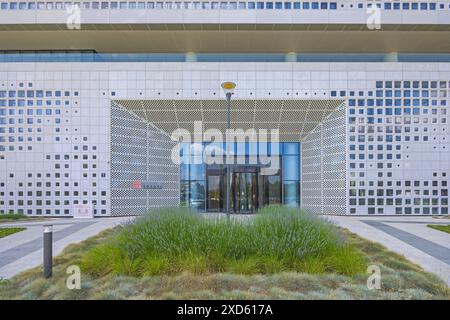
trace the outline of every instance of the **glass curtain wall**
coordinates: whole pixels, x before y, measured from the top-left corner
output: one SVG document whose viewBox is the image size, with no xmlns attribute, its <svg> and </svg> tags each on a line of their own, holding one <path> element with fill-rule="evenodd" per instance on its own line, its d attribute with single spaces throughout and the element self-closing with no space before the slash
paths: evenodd
<svg viewBox="0 0 450 320">
<path fill-rule="evenodd" d="M 249 195 L 244 199 L 257 199 L 255 203 L 251 205 L 252 212 L 261 207 L 272 204 L 282 204 L 294 207 L 300 207 L 300 142 L 284 142 L 282 143 L 234 143 L 232 150 L 235 156 L 235 161 L 232 166 L 236 175 L 232 177 L 231 201 L 242 201 L 242 188 L 237 188 L 250 173 L 255 175 L 252 179 L 251 190 L 245 190 L 255 194 Z M 189 207 L 197 211 L 219 211 L 225 207 L 225 172 L 226 163 L 224 158 L 222 164 L 206 164 L 203 157 L 203 152 L 208 143 L 200 144 L 183 144 L 180 153 L 181 158 L 180 171 L 180 204 L 185 207 Z M 279 164 L 279 169 L 270 173 L 270 175 L 263 174 L 264 169 L 270 167 L 266 160 L 275 161 L 275 156 Z M 225 156 L 225 146 L 214 144 L 215 148 L 219 147 Z M 236 203 L 230 203 L 231 208 L 243 207 Z M 264 155 L 269 156 L 265 161 L 261 160 Z"/>
<path fill-rule="evenodd" d="M 293 207 L 300 207 L 300 143 L 283 143 L 282 161 L 283 175 L 283 204 Z"/>
</svg>

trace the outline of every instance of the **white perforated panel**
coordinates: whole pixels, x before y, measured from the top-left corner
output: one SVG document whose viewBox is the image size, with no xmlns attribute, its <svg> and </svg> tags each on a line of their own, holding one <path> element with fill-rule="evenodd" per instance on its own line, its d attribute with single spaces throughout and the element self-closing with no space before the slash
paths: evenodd
<svg viewBox="0 0 450 320">
<path fill-rule="evenodd" d="M 343 103 L 334 111 L 302 141 L 302 207 L 311 212 L 325 214 L 347 214 L 346 169 L 346 145 L 347 141 L 346 132 L 346 105 Z"/>
<path fill-rule="evenodd" d="M 148 123 L 116 103 L 112 102 L 111 107 L 111 215 L 131 215 L 142 214 L 153 208 L 173 206 L 179 206 L 179 166 L 173 163 L 171 159 L 171 152 L 175 142 Z M 137 180 L 162 183 L 163 189 L 132 189 L 132 182 Z"/>
<path fill-rule="evenodd" d="M 280 135 L 280 141 L 298 141 L 302 139 L 342 103 L 342 100 L 246 100 L 236 99 L 232 100 L 231 125 L 232 129 L 279 129 Z M 118 100 L 117 103 L 121 105 L 142 119 L 150 122 L 162 131 L 168 134 L 179 128 L 186 129 L 193 133 L 195 121 L 202 121 L 205 129 L 213 128 L 225 131 L 227 118 L 226 100 Z"/>
</svg>

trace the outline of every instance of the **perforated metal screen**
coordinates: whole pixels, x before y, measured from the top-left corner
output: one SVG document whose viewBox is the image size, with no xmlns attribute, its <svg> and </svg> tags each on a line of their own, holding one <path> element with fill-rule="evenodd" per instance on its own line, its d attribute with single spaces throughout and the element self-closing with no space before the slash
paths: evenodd
<svg viewBox="0 0 450 320">
<path fill-rule="evenodd" d="M 344 103 L 334 111 L 302 141 L 302 177 L 301 181 L 302 187 L 302 207 L 310 212 L 324 214 L 347 214 L 347 191 L 346 186 L 347 166 L 346 147 L 347 143 L 346 128 L 346 107 Z"/>
<path fill-rule="evenodd" d="M 179 166 L 171 161 L 172 148 L 175 143 L 150 124 L 112 101 L 111 108 L 111 215 L 131 215 L 142 214 L 153 208 L 175 206 L 179 206 Z M 151 181 L 162 185 L 162 189 L 133 189 L 133 181 L 147 182 Z"/>
<path fill-rule="evenodd" d="M 280 141 L 297 141 L 301 140 L 343 102 L 343 100 L 237 100 L 232 100 L 231 117 L 232 128 L 246 130 L 252 128 L 257 129 L 280 129 Z M 194 121 L 202 121 L 205 129 L 214 128 L 225 132 L 227 117 L 226 100 L 118 100 L 117 103 L 130 111 L 140 118 L 151 123 L 162 131 L 169 135 L 179 127 L 194 132 Z"/>
</svg>

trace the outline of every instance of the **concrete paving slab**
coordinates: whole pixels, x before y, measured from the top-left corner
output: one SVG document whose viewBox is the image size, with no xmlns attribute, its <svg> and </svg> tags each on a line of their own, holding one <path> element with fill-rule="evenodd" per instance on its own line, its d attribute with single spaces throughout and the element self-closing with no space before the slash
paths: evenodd
<svg viewBox="0 0 450 320">
<path fill-rule="evenodd" d="M 39 241 L 39 239 L 32 239 L 18 246 L 13 247 L 8 250 L 1 252 L 0 268 L 11 263 L 12 263 L 20 258 L 38 250 L 43 247 L 42 241 Z M 53 230 L 53 242 L 55 243 L 59 240 L 63 239 L 75 232 L 92 224 L 94 222 L 87 222 L 83 223 L 78 223 L 70 225 L 60 230 Z"/>
<path fill-rule="evenodd" d="M 15 247 L 17 247 L 31 241 L 42 241 L 43 233 L 43 226 L 30 226 L 25 230 L 0 239 L 0 257 L 3 257 L 2 252 L 6 251 Z M 70 224 L 66 224 L 64 225 L 60 225 L 54 226 L 54 232 L 58 232 L 70 226 Z M 1 258 L 0 260 L 0 266 L 1 264 Z"/>
<path fill-rule="evenodd" d="M 426 226 L 429 223 L 402 223 L 398 222 L 396 223 L 384 223 L 386 224 L 406 232 L 410 232 L 416 235 L 418 235 L 422 238 L 450 249 L 450 234 L 445 232 L 434 229 Z M 436 222 L 432 224 L 437 224 Z"/>
<path fill-rule="evenodd" d="M 411 233 L 411 228 L 408 228 L 408 232 L 394 227 L 386 223 L 375 221 L 371 221 L 363 220 L 361 221 L 372 226 L 402 241 L 439 260 L 449 265 L 450 267 L 450 249 L 443 246 L 438 243 L 427 240 L 422 237 L 415 234 Z"/>
<path fill-rule="evenodd" d="M 49 224 L 45 222 L 38 223 L 34 222 L 32 223 L 14 223 L 13 226 L 22 225 L 27 224 L 33 231 L 23 235 L 17 246 L 12 246 L 10 242 L 4 243 L 6 250 L 0 251 L 0 278 L 9 278 L 25 270 L 42 265 L 42 229 L 44 224 Z M 55 256 L 61 253 L 66 246 L 73 243 L 77 243 L 97 234 L 101 231 L 108 229 L 130 220 L 130 217 L 110 217 L 112 218 L 94 219 L 65 219 L 54 224 L 53 247 L 53 255 Z M 36 237 L 37 236 L 40 232 L 40 236 Z M 0 249 L 2 245 L 0 242 Z"/>
<path fill-rule="evenodd" d="M 413 219 L 422 225 L 422 222 L 435 221 L 431 217 L 416 219 L 416 217 L 382 217 L 350 216 L 330 216 L 329 219 L 341 227 L 346 228 L 352 232 L 357 234 L 362 237 L 381 244 L 390 250 L 404 256 L 409 260 L 421 266 L 424 270 L 435 274 L 438 276 L 450 286 L 450 266 L 446 263 L 403 241 L 395 236 L 368 224 L 363 222 L 368 220 L 377 221 L 393 225 L 407 221 L 404 225 L 413 226 L 411 222 Z"/>
</svg>

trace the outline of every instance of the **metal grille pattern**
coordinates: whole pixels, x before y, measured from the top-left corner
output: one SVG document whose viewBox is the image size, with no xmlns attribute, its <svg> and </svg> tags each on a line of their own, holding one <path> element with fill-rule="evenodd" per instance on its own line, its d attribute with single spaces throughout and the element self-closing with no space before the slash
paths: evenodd
<svg viewBox="0 0 450 320">
<path fill-rule="evenodd" d="M 125 109 L 113 101 L 111 107 L 111 215 L 131 215 L 142 214 L 153 208 L 175 206 L 179 206 L 179 166 L 171 162 L 171 154 L 174 143 L 168 137 L 136 115 Z M 162 183 L 163 189 L 132 189 L 132 182 L 137 181 L 150 181 Z"/>
<path fill-rule="evenodd" d="M 280 141 L 297 141 L 301 140 L 343 102 L 343 100 L 232 100 L 232 109 L 231 116 L 233 129 L 241 129 L 246 130 L 252 128 L 256 130 L 263 129 L 280 129 Z M 194 121 L 203 121 L 204 129 L 215 128 L 225 132 L 227 115 L 226 104 L 225 100 L 119 100 L 116 102 L 145 121 L 150 122 L 166 134 L 170 134 L 178 128 L 183 128 L 193 132 Z"/>
<path fill-rule="evenodd" d="M 314 213 L 329 214 L 346 214 L 347 208 L 346 175 L 346 145 L 347 141 L 346 132 L 346 105 L 343 103 L 332 113 L 302 141 L 302 207 L 307 210 Z"/>
</svg>

